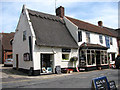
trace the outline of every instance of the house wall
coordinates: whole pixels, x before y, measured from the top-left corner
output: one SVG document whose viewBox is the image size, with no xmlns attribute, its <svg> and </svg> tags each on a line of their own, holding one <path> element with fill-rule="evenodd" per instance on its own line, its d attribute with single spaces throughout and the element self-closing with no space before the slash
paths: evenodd
<svg viewBox="0 0 120 90">
<path fill-rule="evenodd" d="M 64 21 L 66 22 L 66 26 L 67 26 L 71 34 L 74 38 L 74 39 L 78 41 L 77 39 L 78 37 L 78 31 L 77 26 L 70 21 L 68 19 L 64 17 Z M 103 35 L 103 44 L 101 44 L 99 40 L 99 35 L 101 34 L 90 32 L 90 43 L 95 44 L 99 44 L 103 46 L 106 46 L 105 37 L 105 35 Z M 114 52 L 112 53 L 116 53 L 115 56 L 117 56 L 118 52 L 117 42 L 117 38 L 116 37 L 112 37 L 113 41 L 113 45 L 110 45 L 110 48 L 106 51 L 109 53 Z M 86 42 L 86 32 L 88 31 L 83 30 L 79 30 L 82 31 L 82 41 L 80 42 L 78 42 L 79 47 L 82 43 Z M 111 61 L 111 58 L 110 59 Z"/>
<path fill-rule="evenodd" d="M 13 47 L 13 67 L 16 67 L 16 54 L 18 54 L 18 65 L 19 63 L 18 67 L 21 68 L 26 69 L 30 69 L 30 67 L 33 67 L 33 61 L 24 61 L 23 58 L 23 54 L 26 53 L 30 53 L 29 50 L 29 36 L 31 36 L 33 38 L 34 37 L 32 33 L 31 28 L 29 21 L 28 14 L 26 9 L 24 6 L 23 10 L 24 9 L 23 13 L 21 13 L 17 28 L 16 29 L 15 36 L 14 34 Z M 26 31 L 26 40 L 23 41 L 23 31 Z"/>
<path fill-rule="evenodd" d="M 69 61 L 63 61 L 62 58 L 62 48 L 59 48 L 55 47 L 57 48 L 53 47 L 55 48 L 51 47 L 42 47 L 35 45 L 33 54 L 34 58 L 34 69 L 37 70 L 41 68 L 41 63 L 40 65 L 41 59 L 41 55 L 39 54 L 53 54 L 53 60 L 54 58 L 53 63 L 53 67 L 54 65 L 53 69 L 55 73 L 55 66 L 60 65 L 61 67 L 62 68 L 75 67 L 74 64 Z M 69 54 L 69 59 L 74 56 L 78 56 L 78 52 L 77 49 L 71 49 L 70 56 Z M 76 63 L 76 67 L 78 64 L 78 60 Z"/>
</svg>

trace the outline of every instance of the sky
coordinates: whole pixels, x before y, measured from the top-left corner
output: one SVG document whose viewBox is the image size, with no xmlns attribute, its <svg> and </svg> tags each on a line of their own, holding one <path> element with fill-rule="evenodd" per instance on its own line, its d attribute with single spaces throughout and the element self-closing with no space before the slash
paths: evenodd
<svg viewBox="0 0 120 90">
<path fill-rule="evenodd" d="M 0 3 L 0 32 L 8 33 L 13 32 L 15 32 L 15 30 L 17 26 L 19 20 L 20 14 L 21 13 L 23 4 L 25 4 L 27 8 L 37 11 L 45 13 L 49 13 L 50 14 L 55 15 L 55 7 L 58 8 L 56 7 L 63 6 L 65 9 L 65 16 L 68 16 L 74 18 L 97 25 L 98 20 L 99 21 L 103 21 L 103 26 L 104 26 L 116 29 L 118 28 L 118 0 L 65 0 L 56 0 L 56 6 L 55 5 L 55 0 L 23 0 L 14 0 L 14 3 L 13 0 L 1 0 Z"/>
</svg>

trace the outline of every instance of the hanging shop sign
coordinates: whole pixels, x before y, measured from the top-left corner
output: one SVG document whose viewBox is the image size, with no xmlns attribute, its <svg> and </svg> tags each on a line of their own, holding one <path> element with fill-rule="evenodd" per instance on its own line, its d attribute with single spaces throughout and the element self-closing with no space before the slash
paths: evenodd
<svg viewBox="0 0 120 90">
<path fill-rule="evenodd" d="M 63 47 L 62 52 L 71 52 L 71 49 L 68 49 L 64 48 Z"/>
</svg>

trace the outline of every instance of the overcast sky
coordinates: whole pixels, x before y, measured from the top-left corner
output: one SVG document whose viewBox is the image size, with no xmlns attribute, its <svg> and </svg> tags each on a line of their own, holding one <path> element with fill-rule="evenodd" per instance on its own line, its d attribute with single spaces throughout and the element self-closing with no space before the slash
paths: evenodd
<svg viewBox="0 0 120 90">
<path fill-rule="evenodd" d="M 97 25 L 97 23 L 99 20 L 103 21 L 103 24 L 104 26 L 116 29 L 118 28 L 118 0 L 84 0 L 56 0 L 56 7 L 63 6 L 65 9 L 65 15 L 68 16 L 81 20 Z M 22 8 L 23 4 L 25 4 L 27 8 L 38 11 L 55 15 L 55 0 L 24 0 L 25 2 L 18 0 L 14 0 L 14 3 L 13 0 L 6 0 L 8 1 L 1 0 L 0 3 L 0 32 L 6 32 L 4 33 L 14 32 L 18 23 L 18 22 Z"/>
</svg>

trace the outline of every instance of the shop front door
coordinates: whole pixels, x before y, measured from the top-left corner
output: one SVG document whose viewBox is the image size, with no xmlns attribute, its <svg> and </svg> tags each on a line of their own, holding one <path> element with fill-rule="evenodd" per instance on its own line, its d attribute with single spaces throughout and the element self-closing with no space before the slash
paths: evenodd
<svg viewBox="0 0 120 90">
<path fill-rule="evenodd" d="M 52 73 L 53 71 L 53 55 L 51 54 L 41 54 L 41 73 Z"/>
<path fill-rule="evenodd" d="M 100 51 L 96 51 L 96 66 L 99 67 L 100 65 Z"/>
</svg>

